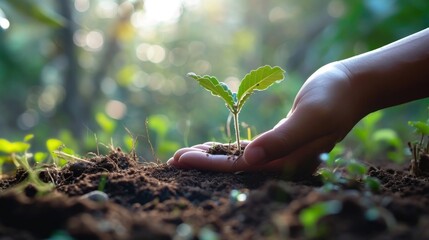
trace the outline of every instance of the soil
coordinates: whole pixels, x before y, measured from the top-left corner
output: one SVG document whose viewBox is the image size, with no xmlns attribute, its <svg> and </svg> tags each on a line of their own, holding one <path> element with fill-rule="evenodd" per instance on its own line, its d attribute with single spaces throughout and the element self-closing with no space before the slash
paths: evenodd
<svg viewBox="0 0 429 240">
<path fill-rule="evenodd" d="M 60 169 L 46 167 L 39 175 L 42 181 L 54 183 L 54 191 L 42 196 L 35 185 L 26 185 L 22 194 L 15 191 L 26 176 L 25 171 L 17 171 L 15 176 L 0 181 L 0 239 L 206 239 L 308 239 L 312 237 L 322 239 L 429 239 L 429 178 L 425 176 L 412 176 L 406 168 L 399 167 L 395 169 L 383 164 L 370 168 L 369 175 L 378 178 L 381 183 L 380 191 L 373 193 L 364 190 L 362 182 L 325 192 L 322 181 L 317 177 L 291 181 L 272 173 L 219 173 L 191 170 L 181 170 L 164 164 L 140 163 L 137 157 L 117 149 L 106 156 L 98 156 L 82 161 L 71 163 Z M 321 217 L 312 228 L 304 228 L 300 220 L 300 213 L 318 203 L 336 203 L 340 208 Z"/>
</svg>

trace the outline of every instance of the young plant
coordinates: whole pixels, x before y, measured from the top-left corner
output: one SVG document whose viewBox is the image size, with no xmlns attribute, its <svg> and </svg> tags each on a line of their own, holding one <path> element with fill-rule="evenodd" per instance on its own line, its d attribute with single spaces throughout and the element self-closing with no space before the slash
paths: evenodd
<svg viewBox="0 0 429 240">
<path fill-rule="evenodd" d="M 33 168 L 30 164 L 29 159 L 34 157 L 36 162 L 41 159 L 37 159 L 37 156 L 42 156 L 39 154 L 34 155 L 28 152 L 29 148 L 31 146 L 29 142 L 34 136 L 30 134 L 25 137 L 23 141 L 15 142 L 11 142 L 6 139 L 0 139 L 0 158 L 2 162 L 13 162 L 17 168 L 21 168 L 27 172 L 27 180 L 22 186 L 24 187 L 29 183 L 33 185 L 38 191 L 38 193 L 42 194 L 50 192 L 54 188 L 53 184 L 43 182 L 38 175 L 38 170 Z"/>
<path fill-rule="evenodd" d="M 415 121 L 409 121 L 408 124 L 416 130 L 414 131 L 420 135 L 420 140 L 416 142 L 412 143 L 408 143 L 409 149 L 412 154 L 413 158 L 411 161 L 411 165 L 410 172 L 416 176 L 420 176 L 429 174 L 429 119 L 427 122 Z M 425 141 L 425 135 L 426 137 L 426 144 Z"/>
<path fill-rule="evenodd" d="M 403 148 L 403 143 L 401 139 L 398 135 L 393 129 L 387 128 L 377 128 L 377 125 L 381 120 L 383 116 L 383 111 L 377 111 L 370 114 L 361 120 L 361 121 L 357 126 L 353 128 L 352 133 L 355 138 L 360 142 L 361 150 L 355 150 L 355 155 L 361 155 L 366 159 L 370 159 L 375 158 L 377 154 L 383 153 L 387 152 L 387 157 L 391 160 L 397 163 L 401 163 L 404 159 Z"/>
<path fill-rule="evenodd" d="M 363 184 L 365 190 L 372 192 L 378 192 L 381 187 L 381 183 L 377 178 L 367 175 L 368 169 L 366 165 L 356 160 L 352 159 L 346 160 L 337 156 L 342 154 L 343 150 L 341 146 L 337 146 L 328 154 L 326 153 L 322 154 L 320 158 L 323 162 L 323 166 L 318 169 L 317 174 L 321 177 L 324 184 L 322 190 L 328 191 L 335 190 L 345 187 L 355 187 L 356 183 L 357 185 Z"/>
<path fill-rule="evenodd" d="M 238 121 L 239 114 L 244 104 L 255 91 L 263 91 L 275 83 L 277 83 L 283 80 L 285 71 L 281 68 L 277 66 L 273 67 L 266 65 L 250 72 L 241 80 L 238 90 L 238 92 L 232 92 L 230 88 L 223 82 L 220 82 L 216 77 L 207 75 L 201 76 L 194 73 L 188 73 L 188 76 L 198 81 L 200 85 L 210 92 L 214 96 L 221 97 L 224 101 L 226 106 L 233 116 L 237 148 L 241 155 L 240 133 L 239 128 L 239 119 Z"/>
</svg>

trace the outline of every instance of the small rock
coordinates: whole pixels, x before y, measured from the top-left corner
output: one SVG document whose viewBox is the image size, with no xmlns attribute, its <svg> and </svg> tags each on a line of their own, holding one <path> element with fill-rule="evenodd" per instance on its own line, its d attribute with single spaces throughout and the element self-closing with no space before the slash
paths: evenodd
<svg viewBox="0 0 429 240">
<path fill-rule="evenodd" d="M 80 197 L 83 199 L 87 199 L 91 200 L 95 202 L 104 203 L 108 201 L 109 199 L 108 195 L 104 192 L 96 190 L 85 194 Z"/>
</svg>

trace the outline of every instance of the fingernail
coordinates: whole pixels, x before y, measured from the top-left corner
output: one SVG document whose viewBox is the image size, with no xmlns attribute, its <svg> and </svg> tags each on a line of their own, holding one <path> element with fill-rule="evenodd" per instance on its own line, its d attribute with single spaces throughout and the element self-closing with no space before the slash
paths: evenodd
<svg viewBox="0 0 429 240">
<path fill-rule="evenodd" d="M 266 155 L 265 150 L 259 147 L 254 147 L 256 148 L 250 148 L 245 150 L 245 161 L 250 165 L 259 164 L 263 163 L 265 158 L 266 158 Z"/>
</svg>

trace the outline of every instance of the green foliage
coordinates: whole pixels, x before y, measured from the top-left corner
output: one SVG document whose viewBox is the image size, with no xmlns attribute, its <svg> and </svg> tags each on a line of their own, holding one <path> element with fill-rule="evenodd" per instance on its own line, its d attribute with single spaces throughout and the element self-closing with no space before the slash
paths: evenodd
<svg viewBox="0 0 429 240">
<path fill-rule="evenodd" d="M 216 77 L 210 76 L 201 76 L 197 75 L 194 73 L 188 73 L 188 76 L 198 81 L 201 86 L 207 90 L 210 91 L 213 96 L 217 96 L 223 99 L 228 109 L 232 112 L 238 111 L 235 108 L 236 101 L 236 97 L 235 95 L 234 97 L 232 92 L 226 84 L 222 82 L 219 82 Z"/>
<path fill-rule="evenodd" d="M 429 120 L 428 122 L 416 121 L 409 121 L 408 124 L 409 126 L 413 127 L 416 133 L 423 135 L 429 135 Z"/>
<path fill-rule="evenodd" d="M 17 168 L 19 167 L 25 170 L 28 174 L 27 178 L 27 182 L 35 186 L 38 191 L 38 194 L 44 194 L 51 191 L 53 187 L 53 185 L 42 181 L 39 179 L 37 170 L 32 168 L 29 159 L 34 156 L 30 153 L 28 151 L 30 147 L 29 141 L 35 137 L 31 134 L 25 136 L 22 142 L 11 142 L 5 139 L 0 139 L 0 152 L 1 166 L 5 161 L 5 160 L 13 162 Z M 26 182 L 23 183 L 26 184 Z"/>
<path fill-rule="evenodd" d="M 281 82 L 284 78 L 285 71 L 281 68 L 277 66 L 273 67 L 269 66 L 264 66 L 254 70 L 253 70 L 244 77 L 241 81 L 237 94 L 237 98 L 235 104 L 237 106 L 237 110 L 240 111 L 242 107 L 248 98 L 256 91 L 261 91 L 265 90 L 273 84 Z"/>
<path fill-rule="evenodd" d="M 0 139 L 0 152 L 2 152 L 8 154 L 23 152 L 27 151 L 30 147 L 30 144 L 25 140 L 21 142 L 11 142 L 5 139 Z"/>
<path fill-rule="evenodd" d="M 106 114 L 99 112 L 95 115 L 95 117 L 96 121 L 103 131 L 104 132 L 108 134 L 112 134 L 116 128 L 116 122 L 108 117 Z"/>
<path fill-rule="evenodd" d="M 98 186 L 98 191 L 99 191 L 103 192 L 105 189 L 108 179 L 107 180 L 107 175 L 104 174 L 100 176 L 100 178 Z"/>
<path fill-rule="evenodd" d="M 352 134 L 359 140 L 361 147 L 360 151 L 361 151 L 366 159 L 374 158 L 381 152 L 387 151 L 387 158 L 395 162 L 399 163 L 403 162 L 404 158 L 404 145 L 401 139 L 398 135 L 393 129 L 383 128 L 381 129 L 377 128 L 377 125 L 381 120 L 383 116 L 383 111 L 376 111 L 363 118 L 361 122 L 352 130 Z M 355 150 L 355 155 L 360 155 L 359 150 Z"/>
<path fill-rule="evenodd" d="M 46 146 L 50 154 L 54 164 L 60 167 L 64 166 L 69 161 L 63 157 L 65 153 L 66 154 L 72 156 L 75 154 L 73 150 L 69 148 L 65 147 L 64 143 L 61 140 L 52 138 L 46 141 Z M 61 152 L 60 153 L 60 154 L 57 153 Z"/>
<path fill-rule="evenodd" d="M 155 147 L 156 145 L 155 151 L 157 155 L 164 159 L 165 158 L 169 157 L 170 154 L 175 151 L 179 148 L 179 143 L 175 142 L 168 139 L 168 133 L 172 127 L 172 124 L 168 118 L 164 115 L 158 115 L 151 115 L 147 120 L 148 128 L 156 133 L 156 140 Z"/>
<path fill-rule="evenodd" d="M 241 151 L 240 144 L 240 138 L 238 120 L 238 115 L 247 99 L 256 91 L 263 91 L 275 83 L 277 83 L 283 80 L 285 71 L 277 66 L 273 67 L 266 65 L 250 72 L 241 81 L 237 93 L 233 92 L 229 89 L 228 85 L 223 82 L 221 82 L 212 76 L 200 76 L 193 73 L 188 73 L 188 76 L 199 82 L 202 87 L 211 92 L 212 96 L 217 96 L 223 99 L 226 105 L 226 106 L 233 115 L 234 119 L 235 132 L 238 151 Z"/>
<path fill-rule="evenodd" d="M 304 228 L 305 233 L 308 238 L 321 238 L 327 234 L 327 226 L 320 223 L 321 219 L 326 216 L 336 214 L 340 212 L 342 208 L 342 202 L 335 200 L 330 201 L 322 202 L 314 204 L 300 211 L 299 215 L 299 219 Z"/>
<path fill-rule="evenodd" d="M 429 118 L 426 122 L 418 121 L 409 121 L 408 124 L 409 126 L 413 127 L 415 132 L 420 135 L 420 140 L 413 143 L 408 143 L 409 149 L 413 157 L 411 161 L 410 173 L 419 176 L 425 175 L 429 174 Z"/>
<path fill-rule="evenodd" d="M 322 189 L 328 191 L 342 188 L 343 187 L 347 187 L 356 183 L 362 183 L 365 189 L 373 192 L 377 192 L 381 189 L 381 184 L 379 180 L 373 177 L 367 175 L 368 169 L 366 165 L 353 159 L 346 160 L 338 156 L 342 155 L 344 150 L 342 146 L 337 146 L 328 154 L 326 153 L 321 155 L 320 159 L 322 160 L 323 164 L 318 170 L 317 173 L 322 179 L 324 183 Z"/>
<path fill-rule="evenodd" d="M 193 73 L 188 73 L 188 76 L 198 81 L 202 87 L 211 92 L 213 96 L 218 96 L 224 100 L 227 107 L 233 114 L 239 113 L 247 99 L 256 91 L 262 91 L 266 89 L 272 85 L 272 84 L 277 83 L 283 80 L 285 71 L 277 66 L 273 67 L 266 65 L 250 72 L 241 80 L 238 91 L 237 93 L 233 93 L 229 88 L 228 85 L 223 82 L 220 82 L 216 77 L 210 76 L 200 76 Z"/>
</svg>

